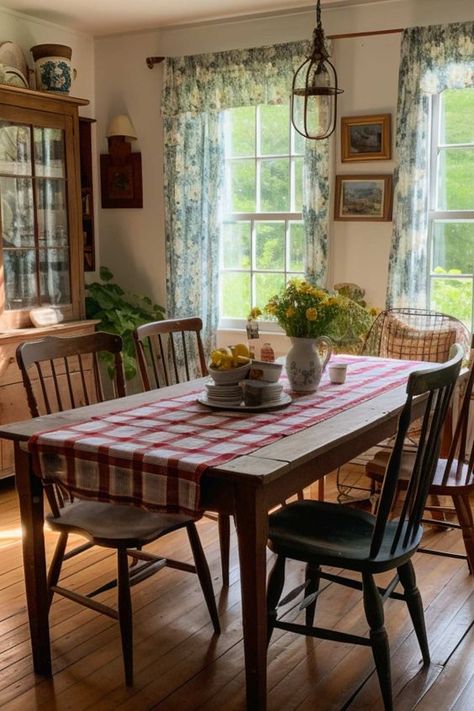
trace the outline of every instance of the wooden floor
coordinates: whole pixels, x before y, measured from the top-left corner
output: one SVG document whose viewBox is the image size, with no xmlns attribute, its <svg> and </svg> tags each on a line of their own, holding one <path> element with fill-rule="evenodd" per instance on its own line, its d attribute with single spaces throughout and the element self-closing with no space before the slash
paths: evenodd
<svg viewBox="0 0 474 711">
<path fill-rule="evenodd" d="M 50 616 L 54 676 L 52 681 L 33 676 L 22 573 L 18 508 L 13 486 L 1 483 L 0 488 L 0 702 L 1 711 L 113 709 L 123 711 L 158 709 L 165 711 L 201 709 L 207 711 L 245 709 L 239 578 L 235 540 L 233 536 L 230 589 L 222 591 L 216 528 L 214 521 L 205 518 L 197 525 L 210 563 L 223 629 L 219 638 L 214 636 L 195 576 L 168 569 L 133 589 L 135 649 L 135 688 L 127 689 L 124 684 L 118 627 L 114 621 L 59 597 L 54 601 Z M 464 561 L 418 554 L 414 561 L 424 602 L 432 660 L 430 668 L 422 668 L 418 646 L 403 603 L 391 600 L 385 605 L 386 622 L 391 644 L 393 683 L 397 711 L 471 711 L 474 707 L 474 582 Z M 302 637 L 276 630 L 269 649 L 268 701 L 270 710 L 311 709 L 316 711 L 382 709 L 370 649 Z M 359 592 L 331 585 L 318 602 L 318 615 L 323 624 L 358 634 L 366 631 Z M 65 572 L 71 584 L 82 590 L 108 579 L 114 570 L 114 559 L 104 551 L 94 549 L 66 563 Z M 177 532 L 155 546 L 162 553 L 190 560 L 185 534 Z M 430 531 L 427 536 L 451 550 L 461 550 L 459 533 L 453 530 L 441 533 Z M 294 563 L 289 567 L 288 586 L 301 580 L 302 566 Z M 47 533 L 48 555 L 52 552 L 55 534 Z M 287 612 L 289 621 L 301 616 L 297 609 Z M 113 600 L 113 593 L 106 593 L 104 599 Z"/>
</svg>

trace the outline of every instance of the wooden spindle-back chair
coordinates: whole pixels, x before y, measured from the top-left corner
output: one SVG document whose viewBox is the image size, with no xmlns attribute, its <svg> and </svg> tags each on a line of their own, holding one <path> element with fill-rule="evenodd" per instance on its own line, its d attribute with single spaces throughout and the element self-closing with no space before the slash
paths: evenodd
<svg viewBox="0 0 474 711">
<path fill-rule="evenodd" d="M 55 593 L 119 621 L 126 685 L 133 685 L 133 651 L 132 612 L 130 588 L 167 566 L 198 575 L 215 632 L 219 634 L 220 628 L 210 573 L 193 518 L 187 515 L 146 511 L 132 506 L 72 499 L 62 483 L 60 488 L 51 483 L 54 479 L 54 471 L 50 473 L 51 481 L 43 482 L 52 512 L 46 517 L 50 528 L 60 534 L 48 574 L 49 605 Z M 65 338 L 47 337 L 42 340 L 21 344 L 17 350 L 17 360 L 21 371 L 30 410 L 33 417 L 103 401 L 105 396 L 98 355 L 106 353 L 111 357 L 114 369 L 114 396 L 125 396 L 125 387 L 121 351 L 123 342 L 118 335 L 99 333 Z M 117 556 L 117 578 L 85 595 L 58 583 L 63 562 L 93 546 L 100 546 L 116 550 Z M 186 529 L 194 560 L 194 565 L 165 558 L 143 550 L 143 546 L 181 528 Z M 118 592 L 118 610 L 95 600 L 95 596 L 116 587 Z M 87 543 L 66 552 L 68 537 L 72 532 L 86 538 Z M 128 558 L 134 562 L 129 569 Z"/>
<path fill-rule="evenodd" d="M 134 335 L 138 360 L 142 381 L 146 390 L 167 386 L 173 383 L 186 382 L 195 377 L 204 376 L 208 373 L 201 336 L 202 326 L 202 320 L 196 317 L 177 319 L 171 319 L 144 324 L 136 328 Z"/>
<path fill-rule="evenodd" d="M 388 597 L 404 600 L 409 610 L 425 663 L 430 661 L 421 597 L 417 587 L 411 559 L 418 547 L 422 536 L 421 518 L 438 459 L 442 427 L 461 367 L 462 349 L 456 344 L 454 357 L 443 365 L 411 374 L 408 380 L 406 401 L 399 418 L 398 429 L 383 486 L 377 515 L 332 503 L 310 500 L 294 502 L 269 516 L 269 547 L 278 556 L 270 575 L 267 593 L 269 640 L 274 627 L 319 638 L 371 646 L 386 710 L 393 709 L 391 685 L 390 656 L 387 634 L 384 625 L 383 604 Z M 363 590 L 365 612 L 370 629 L 369 638 L 313 626 L 314 616 L 321 578 Z M 305 598 L 301 606 L 306 609 L 306 625 L 277 619 L 277 608 L 284 586 L 286 558 L 306 563 Z M 412 416 L 414 400 L 423 398 L 424 410 L 418 448 L 412 464 L 405 502 L 398 520 L 389 517 L 399 481 L 404 441 Z M 373 576 L 390 570 L 396 571 L 394 578 L 384 589 L 379 589 Z M 362 581 L 321 570 L 321 565 L 361 573 Z M 400 581 L 403 588 L 403 593 L 394 591 Z M 285 599 L 294 600 L 291 592 Z"/>
<path fill-rule="evenodd" d="M 149 323 L 137 327 L 134 333 L 138 363 L 144 389 L 148 391 L 152 389 L 170 385 L 173 382 L 186 382 L 195 377 L 206 376 L 208 372 L 201 336 L 202 320 L 196 317 L 177 319 L 171 319 Z M 218 523 L 223 585 L 228 587 L 229 581 L 230 527 L 230 516 L 222 514 L 217 515 Z"/>
</svg>

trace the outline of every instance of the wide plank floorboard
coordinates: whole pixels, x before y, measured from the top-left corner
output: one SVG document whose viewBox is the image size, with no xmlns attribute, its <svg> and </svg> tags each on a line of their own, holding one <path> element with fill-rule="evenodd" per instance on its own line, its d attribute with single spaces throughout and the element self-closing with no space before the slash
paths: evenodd
<svg viewBox="0 0 474 711">
<path fill-rule="evenodd" d="M 50 680 L 33 675 L 21 560 L 21 535 L 17 499 L 12 484 L 0 482 L 0 706 L 3 711 L 144 711 L 212 710 L 243 711 L 245 704 L 239 573 L 235 534 L 232 538 L 230 587 L 222 590 L 216 523 L 206 518 L 199 521 L 199 531 L 209 563 L 222 625 L 222 635 L 214 636 L 197 578 L 169 568 L 133 589 L 135 678 L 133 690 L 124 686 L 119 630 L 115 621 L 56 596 L 51 609 L 50 618 L 54 677 Z M 460 560 L 417 554 L 414 562 L 425 609 L 432 663 L 425 669 L 405 604 L 391 600 L 385 606 L 387 632 L 390 638 L 394 697 L 396 711 L 471 711 L 474 707 L 474 576 L 469 576 L 466 562 Z M 303 637 L 276 629 L 268 652 L 268 705 L 270 711 L 312 710 L 325 711 L 381 711 L 382 707 L 370 649 Z M 327 588 L 318 599 L 317 620 L 325 626 L 363 635 L 367 630 L 359 592 L 322 581 Z M 65 563 L 64 575 L 70 585 L 84 593 L 115 576 L 115 556 L 102 549 L 93 549 Z M 185 532 L 177 532 L 150 547 L 162 554 L 188 561 L 192 560 Z M 427 544 L 455 552 L 463 552 L 459 531 L 427 529 Z M 303 580 L 303 565 L 289 561 L 285 589 L 289 590 Z M 282 611 L 290 621 L 303 619 L 294 602 Z M 52 556 L 56 535 L 46 532 L 47 558 Z M 335 499 L 334 476 L 326 477 L 327 498 Z M 115 592 L 110 590 L 99 598 L 109 604 L 114 602 Z"/>
</svg>

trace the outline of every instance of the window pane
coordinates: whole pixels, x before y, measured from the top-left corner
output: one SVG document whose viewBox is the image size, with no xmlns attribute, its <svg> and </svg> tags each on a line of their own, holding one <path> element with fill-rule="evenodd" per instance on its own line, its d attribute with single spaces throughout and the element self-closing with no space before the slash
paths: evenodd
<svg viewBox="0 0 474 711">
<path fill-rule="evenodd" d="M 40 250 L 40 279 L 41 301 L 53 304 L 66 304 L 71 303 L 69 268 L 69 250 L 67 249 L 58 249 Z"/>
<path fill-rule="evenodd" d="M 440 151 L 438 166 L 438 209 L 445 210 L 474 210 L 474 148 L 460 148 L 458 149 L 444 149 Z"/>
<path fill-rule="evenodd" d="M 225 112 L 226 140 L 226 153 L 229 157 L 250 156 L 255 154 L 255 113 L 256 111 L 254 107 L 239 107 Z"/>
<path fill-rule="evenodd" d="M 32 175 L 31 159 L 30 131 L 27 126 L 12 124 L 6 121 L 0 121 L 0 172 L 5 174 L 16 175 Z"/>
<path fill-rule="evenodd" d="M 255 304 L 261 308 L 265 306 L 271 297 L 278 293 L 284 288 L 285 282 L 285 274 L 255 274 Z"/>
<path fill-rule="evenodd" d="M 434 222 L 433 229 L 432 270 L 441 269 L 447 271 L 455 269 L 464 274 L 472 274 L 474 271 L 474 222 Z"/>
<path fill-rule="evenodd" d="M 431 280 L 431 307 L 444 313 L 452 315 L 464 322 L 470 329 L 472 321 L 472 279 L 464 278 L 436 278 Z"/>
<path fill-rule="evenodd" d="M 289 159 L 277 159 L 273 160 L 262 160 L 261 165 L 260 185 L 261 193 L 261 203 L 260 208 L 262 212 L 288 212 L 290 208 L 289 192 Z"/>
<path fill-rule="evenodd" d="M 285 266 L 285 222 L 258 222 L 255 227 L 256 233 L 256 269 L 261 270 L 272 270 L 279 269 L 283 270 Z"/>
<path fill-rule="evenodd" d="M 34 250 L 19 250 L 3 249 L 6 308 L 9 310 L 31 307 L 37 305 L 36 292 L 36 254 Z"/>
<path fill-rule="evenodd" d="M 64 180 L 42 179 L 38 179 L 36 184 L 37 186 L 37 209 L 38 233 L 40 245 L 57 246 L 68 246 L 68 227 L 66 205 L 66 186 Z"/>
<path fill-rule="evenodd" d="M 221 303 L 220 313 L 223 318 L 233 318 L 246 319 L 250 309 L 250 273 L 231 273 L 227 272 L 220 275 L 220 281 Z"/>
<path fill-rule="evenodd" d="M 251 222 L 228 222 L 223 224 L 222 243 L 222 263 L 225 268 L 249 269 L 251 265 Z"/>
<path fill-rule="evenodd" d="M 1 211 L 1 216 L 4 247 L 19 247 L 34 246 L 34 224 L 32 180 L 28 178 L 9 178 L 5 177 L 0 179 Z"/>
<path fill-rule="evenodd" d="M 288 155 L 290 151 L 289 146 L 289 105 L 265 105 L 260 107 L 260 151 L 261 155 Z"/>
<path fill-rule="evenodd" d="M 63 131 L 60 129 L 34 127 L 35 168 L 36 175 L 42 177 L 64 177 L 64 142 Z"/>
<path fill-rule="evenodd" d="M 293 168 L 294 172 L 294 201 L 295 199 L 294 211 L 301 212 L 303 205 L 303 158 L 294 158 L 294 164 Z"/>
<path fill-rule="evenodd" d="M 289 225 L 289 271 L 298 272 L 304 272 L 304 246 L 305 242 L 304 237 L 304 227 L 302 222 L 291 222 Z"/>
<path fill-rule="evenodd" d="M 243 160 L 229 163 L 230 179 L 230 211 L 239 212 L 254 212 L 256 208 L 255 168 L 255 160 Z"/>
<path fill-rule="evenodd" d="M 440 143 L 444 144 L 467 143 L 474 143 L 474 88 L 446 90 L 441 93 Z"/>
</svg>

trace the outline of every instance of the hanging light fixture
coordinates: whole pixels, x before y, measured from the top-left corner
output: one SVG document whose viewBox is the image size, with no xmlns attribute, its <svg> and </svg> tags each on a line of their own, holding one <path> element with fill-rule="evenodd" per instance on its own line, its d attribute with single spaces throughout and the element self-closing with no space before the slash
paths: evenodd
<svg viewBox="0 0 474 711">
<path fill-rule="evenodd" d="M 297 132 L 306 138 L 316 140 L 326 139 L 333 133 L 336 127 L 337 115 L 337 95 L 343 92 L 338 87 L 337 75 L 334 66 L 329 60 L 329 55 L 325 45 L 325 38 L 322 26 L 320 0 L 317 0 L 316 13 L 317 25 L 313 32 L 313 46 L 311 56 L 306 59 L 297 70 L 293 79 L 291 101 L 291 115 L 292 123 Z"/>
</svg>

